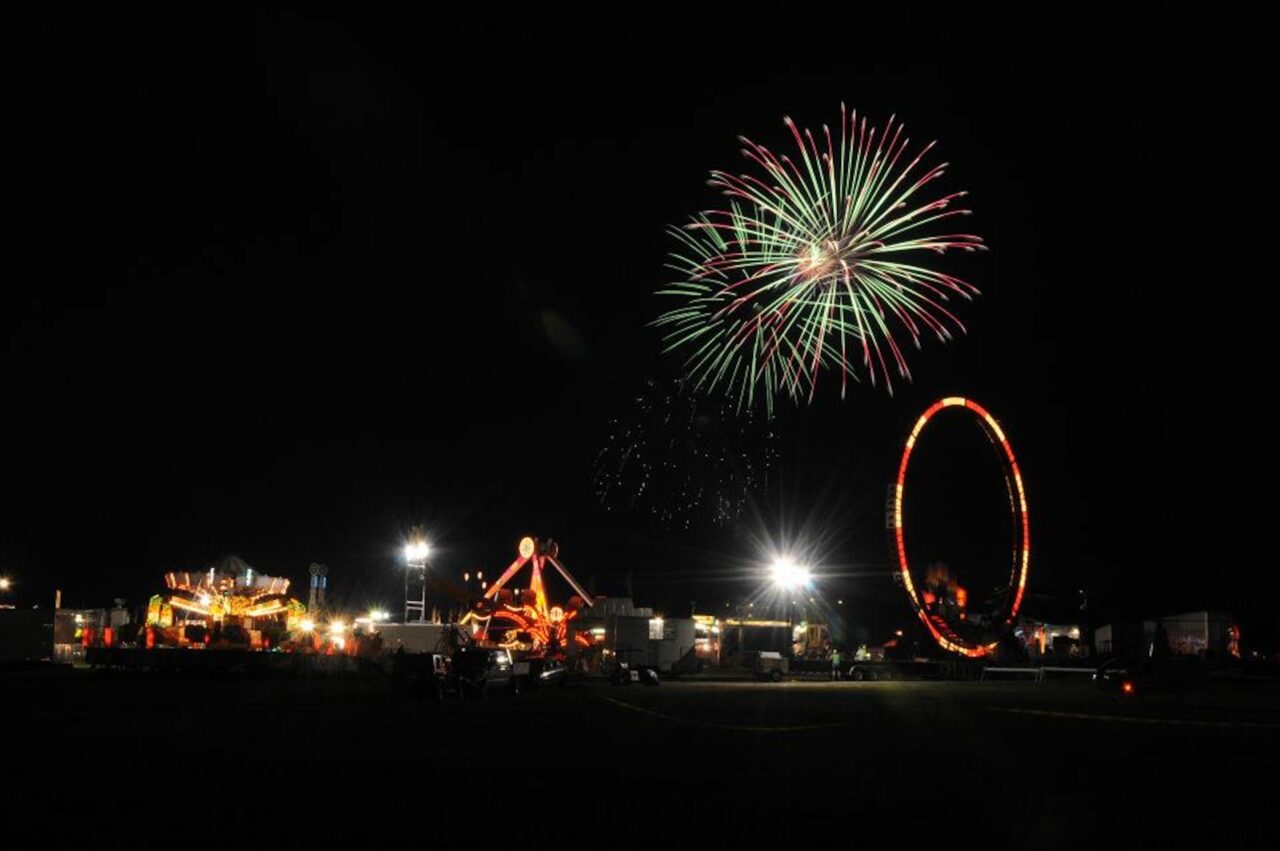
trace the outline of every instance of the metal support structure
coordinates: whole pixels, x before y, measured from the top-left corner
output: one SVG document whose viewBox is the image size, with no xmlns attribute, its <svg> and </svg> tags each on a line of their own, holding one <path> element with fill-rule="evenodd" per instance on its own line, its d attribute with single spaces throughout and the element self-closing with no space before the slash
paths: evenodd
<svg viewBox="0 0 1280 851">
<path fill-rule="evenodd" d="M 496 617 L 507 632 L 526 633 L 535 648 L 548 648 L 554 652 L 562 652 L 569 639 L 568 624 L 581 610 L 592 607 L 594 600 L 558 559 L 559 545 L 553 540 L 539 540 L 526 536 L 519 541 L 517 557 L 497 579 L 484 590 L 482 601 L 463 618 L 464 623 L 472 621 L 482 625 L 479 634 L 483 640 L 488 640 L 490 625 Z M 549 565 L 554 568 L 580 599 L 581 603 L 564 607 L 549 604 L 544 577 Z M 513 604 L 500 604 L 499 596 L 506 584 L 525 566 L 529 566 L 531 573 L 528 591 L 532 593 L 532 600 L 522 600 L 517 589 Z M 575 640 L 586 642 L 579 635 Z"/>
<path fill-rule="evenodd" d="M 426 623 L 427 587 L 427 561 L 431 552 L 424 530 L 420 527 L 414 527 L 410 532 L 409 540 L 404 549 L 405 562 L 405 594 L 404 623 Z"/>
<path fill-rule="evenodd" d="M 310 566 L 310 593 L 308 607 L 308 611 L 314 615 L 325 609 L 325 594 L 327 586 L 327 566 L 313 562 Z"/>
<path fill-rule="evenodd" d="M 426 606 L 427 588 L 426 559 L 408 560 L 405 572 L 405 592 L 404 619 L 405 623 L 426 621 Z"/>
</svg>

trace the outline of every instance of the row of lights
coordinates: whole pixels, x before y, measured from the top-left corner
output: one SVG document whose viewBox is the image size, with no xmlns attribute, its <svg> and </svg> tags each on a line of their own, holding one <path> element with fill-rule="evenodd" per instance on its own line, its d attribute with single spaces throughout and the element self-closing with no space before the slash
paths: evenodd
<svg viewBox="0 0 1280 851">
<path fill-rule="evenodd" d="M 359 625 L 366 624 L 370 625 L 388 621 L 390 616 L 388 612 L 381 610 L 372 610 L 365 618 L 356 618 L 355 623 Z M 346 625 L 343 620 L 332 620 L 327 625 L 327 630 L 331 636 L 340 636 L 345 633 Z M 299 625 L 303 632 L 310 633 L 316 631 L 316 622 L 310 618 L 303 618 Z"/>
<path fill-rule="evenodd" d="M 779 557 L 770 565 L 770 574 L 773 584 L 781 589 L 794 591 L 806 586 L 812 579 L 811 570 L 806 566 L 800 564 L 790 557 Z M 421 564 L 430 556 L 431 548 L 426 540 L 419 539 L 406 544 L 404 548 L 405 560 L 411 564 Z M 368 618 L 363 622 L 374 623 L 386 621 L 390 615 L 384 611 L 376 610 L 370 612 Z M 334 621 L 329 626 L 331 634 L 341 635 L 346 626 L 340 621 Z M 12 584 L 8 577 L 0 577 L 0 592 L 9 592 Z M 312 632 L 316 624 L 310 619 L 304 619 L 301 625 L 304 632 Z M 209 600 L 202 595 L 201 602 L 207 606 Z M 464 573 L 464 581 L 469 581 L 470 575 Z M 477 572 L 476 579 L 482 579 L 482 572 Z"/>
</svg>

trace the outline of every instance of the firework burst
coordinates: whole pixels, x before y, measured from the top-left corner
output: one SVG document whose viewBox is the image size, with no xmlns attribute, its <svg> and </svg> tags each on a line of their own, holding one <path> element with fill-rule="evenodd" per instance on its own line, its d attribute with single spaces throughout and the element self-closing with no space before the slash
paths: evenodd
<svg viewBox="0 0 1280 851">
<path fill-rule="evenodd" d="M 658 292 L 681 300 L 654 323 L 663 329 L 667 350 L 685 352 L 687 374 L 695 388 L 727 390 L 744 407 L 762 395 L 769 410 L 778 396 L 812 399 L 821 369 L 839 369 L 843 397 L 850 378 L 882 382 L 892 394 L 891 372 L 910 380 L 902 340 L 919 348 L 926 333 L 945 341 L 964 325 L 945 305 L 954 296 L 970 300 L 979 290 L 965 281 L 910 259 L 916 254 L 983 249 L 980 236 L 947 232 L 950 219 L 971 213 L 954 205 L 966 192 L 927 197 L 926 188 L 943 175 L 947 165 L 922 166 L 934 142 L 911 155 L 902 124 L 891 118 L 882 131 L 843 107 L 837 133 L 824 125 L 820 140 L 785 119 L 800 153 L 797 161 L 743 138 L 744 154 L 759 173 L 735 175 L 713 170 L 709 183 L 730 199 L 728 209 L 705 212 L 671 232 L 680 243 L 667 264 L 680 278 Z"/>
</svg>

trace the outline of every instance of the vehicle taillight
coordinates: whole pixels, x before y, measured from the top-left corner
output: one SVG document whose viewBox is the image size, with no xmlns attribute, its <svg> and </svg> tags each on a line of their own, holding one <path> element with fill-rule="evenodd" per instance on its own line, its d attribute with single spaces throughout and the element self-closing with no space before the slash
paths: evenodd
<svg viewBox="0 0 1280 851">
<path fill-rule="evenodd" d="M 1128 694 L 1132 694 L 1134 691 L 1134 685 L 1131 681 L 1126 681 L 1122 683 L 1122 689 L 1123 693 Z"/>
</svg>

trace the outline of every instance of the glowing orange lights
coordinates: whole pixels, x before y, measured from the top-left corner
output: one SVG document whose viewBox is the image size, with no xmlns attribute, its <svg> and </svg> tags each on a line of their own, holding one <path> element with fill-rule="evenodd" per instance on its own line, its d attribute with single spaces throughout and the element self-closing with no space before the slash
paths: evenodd
<svg viewBox="0 0 1280 851">
<path fill-rule="evenodd" d="M 978 403 L 963 397 L 947 397 L 932 403 L 915 423 L 905 444 L 893 492 L 890 522 L 899 563 L 899 572 L 913 608 L 936 642 L 946 650 L 971 657 L 989 656 L 996 648 L 996 643 L 979 644 L 966 640 L 952 631 L 938 615 L 929 613 L 936 596 L 927 590 L 917 591 L 906 553 L 903 512 L 906 476 L 911 454 L 920 435 L 933 416 L 945 408 L 964 408 L 975 415 L 994 444 L 1000 447 L 1015 525 L 1016 541 L 1009 587 L 1012 602 L 1002 614 L 1004 624 L 1011 624 L 1019 609 L 1024 595 L 1030 559 L 1029 536 L 1029 518 L 1023 478 L 1007 436 L 992 415 Z M 962 610 L 967 603 L 967 593 L 957 588 L 956 601 Z"/>
<path fill-rule="evenodd" d="M 527 536 L 518 543 L 518 556 L 500 577 L 485 589 L 481 602 L 462 619 L 462 623 L 475 622 L 479 628 L 476 634 L 481 641 L 489 641 L 491 629 L 495 634 L 493 641 L 503 647 L 527 646 L 539 651 L 562 652 L 569 642 L 569 623 L 578 616 L 581 607 L 590 606 L 592 599 L 558 560 L 559 547 L 553 540 L 539 541 Z M 567 607 L 549 606 L 543 577 L 549 563 L 579 596 Z M 510 594 L 501 590 L 525 565 L 531 568 L 530 588 L 509 602 Z M 576 643 L 585 646 L 591 643 L 582 636 L 576 636 Z"/>
<path fill-rule="evenodd" d="M 283 626 L 289 631 L 297 630 L 306 610 L 300 602 L 288 596 L 289 580 L 257 573 L 245 564 L 229 569 L 212 568 L 201 572 L 167 572 L 164 577 L 169 593 L 153 596 L 148 604 L 146 620 L 150 645 L 188 645 L 185 628 L 198 625 L 210 631 L 220 624 L 237 626 L 246 630 L 248 645 L 256 649 L 262 646 L 258 631 L 267 623 Z"/>
<path fill-rule="evenodd" d="M 1133 694 L 1135 690 L 1134 684 L 1130 681 L 1126 681 L 1122 683 L 1122 689 L 1123 693 L 1128 694 Z"/>
</svg>

